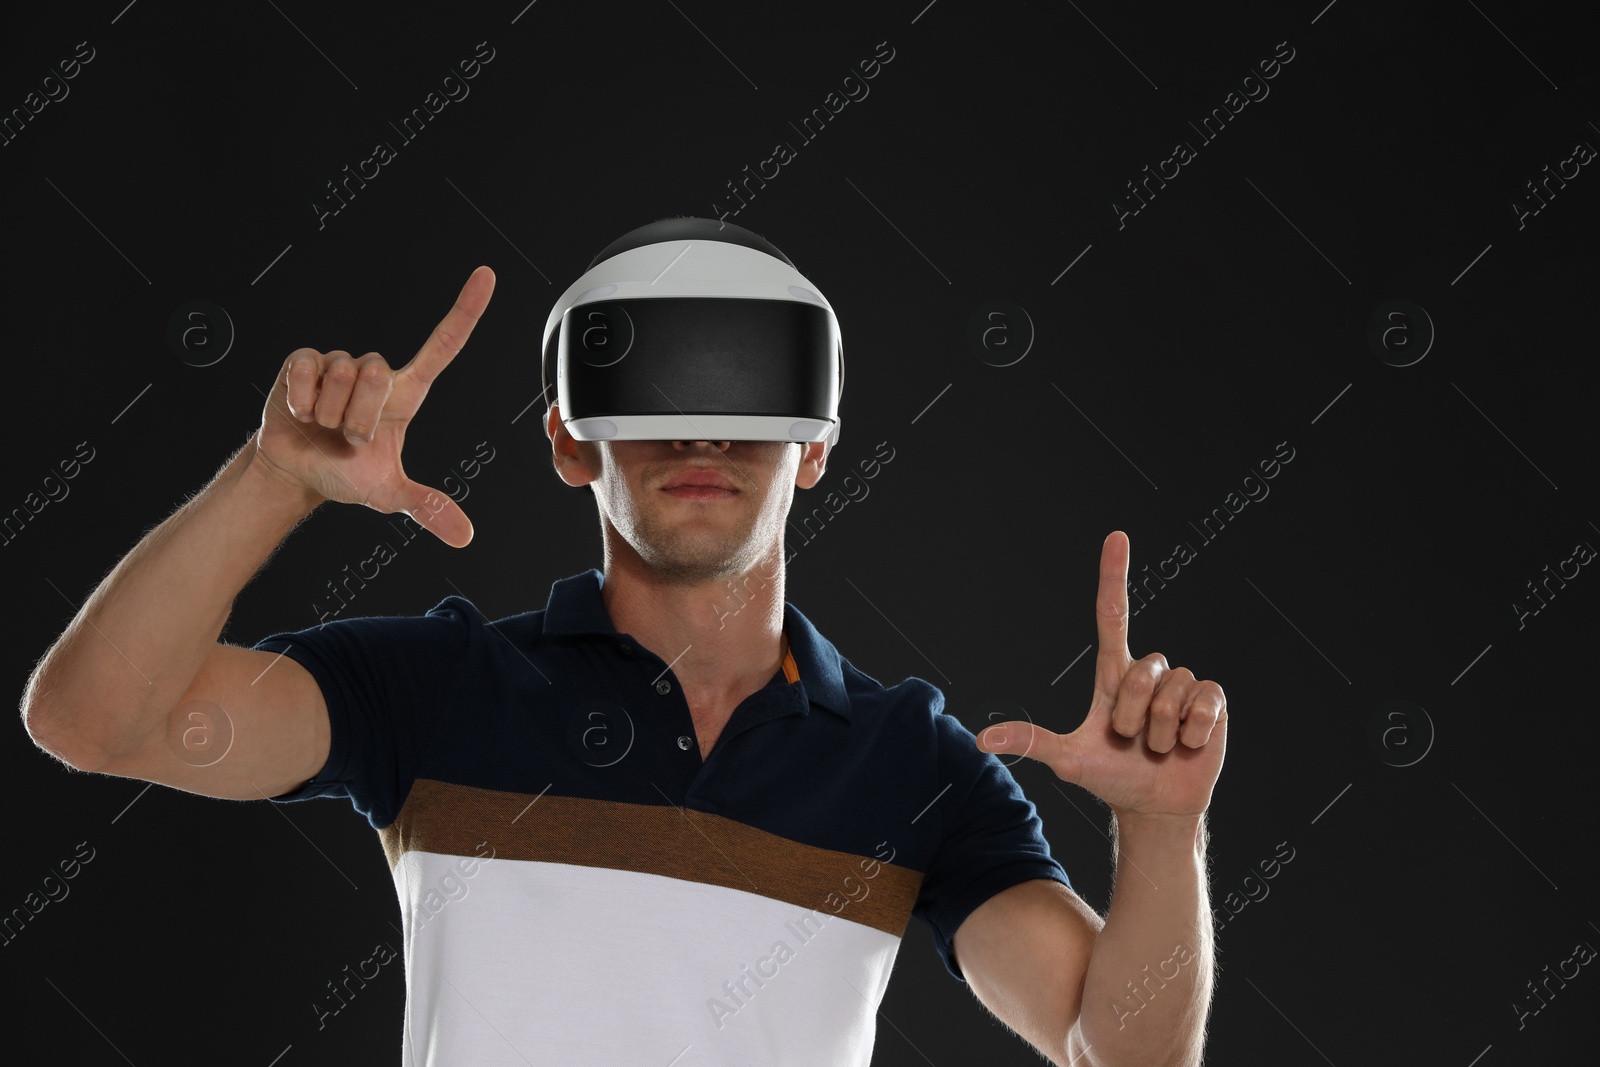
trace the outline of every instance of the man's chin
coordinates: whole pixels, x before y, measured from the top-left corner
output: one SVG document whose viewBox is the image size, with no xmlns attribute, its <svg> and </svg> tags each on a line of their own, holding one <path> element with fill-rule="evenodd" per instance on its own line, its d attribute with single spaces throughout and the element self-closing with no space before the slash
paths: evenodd
<svg viewBox="0 0 1600 1067">
<path fill-rule="evenodd" d="M 648 556 L 642 556 L 653 575 L 662 581 L 671 584 L 696 584 L 723 581 L 741 572 L 735 561 L 737 553 L 731 550 L 724 552 L 697 551 L 689 553 L 657 551 Z"/>
</svg>

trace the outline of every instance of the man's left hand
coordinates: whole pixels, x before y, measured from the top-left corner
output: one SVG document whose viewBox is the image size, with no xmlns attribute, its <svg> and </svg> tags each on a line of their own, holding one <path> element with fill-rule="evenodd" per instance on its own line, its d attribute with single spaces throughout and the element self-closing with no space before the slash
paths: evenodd
<svg viewBox="0 0 1600 1067">
<path fill-rule="evenodd" d="M 1226 698 L 1218 682 L 1198 680 L 1188 668 L 1170 668 L 1164 655 L 1155 652 L 1134 661 L 1129 654 L 1127 581 L 1130 548 L 1126 534 L 1115 530 L 1103 544 L 1096 610 L 1099 643 L 1093 697 L 1085 721 L 1070 734 L 1058 734 L 1024 721 L 1011 721 L 987 728 L 979 736 L 979 748 L 999 754 L 1017 753 L 1048 764 L 1060 779 L 1082 786 L 1106 802 L 1117 816 L 1197 816 L 1206 810 L 1224 759 L 1227 731 Z"/>
</svg>

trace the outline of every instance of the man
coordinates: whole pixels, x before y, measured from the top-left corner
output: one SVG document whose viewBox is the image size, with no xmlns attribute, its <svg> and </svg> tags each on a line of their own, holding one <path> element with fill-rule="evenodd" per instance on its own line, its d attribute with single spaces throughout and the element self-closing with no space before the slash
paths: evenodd
<svg viewBox="0 0 1600 1067">
<path fill-rule="evenodd" d="M 1153 654 L 1134 662 L 1126 648 L 1128 538 L 1113 532 L 1102 547 L 1096 687 L 1085 724 L 1069 736 L 1010 722 L 985 731 L 981 747 L 922 678 L 886 687 L 853 667 L 784 596 L 783 530 L 795 489 L 816 486 L 826 467 L 829 415 L 792 423 L 806 440 L 690 440 L 596 439 L 588 421 L 551 405 L 545 424 L 561 480 L 594 489 L 606 566 L 554 582 L 546 608 L 490 623 L 463 597 L 448 597 L 425 616 L 342 620 L 241 648 L 217 643 L 235 597 L 291 529 L 329 499 L 409 515 L 456 548 L 472 540 L 472 524 L 450 498 L 408 479 L 399 460 L 405 432 L 436 379 L 465 345 L 493 290 L 494 274 L 480 266 L 416 357 L 396 371 L 379 355 L 297 349 L 286 359 L 257 431 L 207 488 L 142 540 L 102 583 L 36 669 L 23 701 L 33 739 L 68 765 L 219 797 L 284 801 L 346 795 L 381 834 L 406 925 L 406 1063 L 867 1064 L 877 1008 L 909 918 L 928 925 L 946 967 L 1007 1025 L 1058 1065 L 1198 1064 L 1211 989 L 1212 941 L 1204 881 L 1204 815 L 1224 754 L 1227 712 L 1221 688 Z M 1122 872 L 1105 920 L 1076 896 L 1044 839 L 1036 813 L 995 753 L 1027 755 L 1103 798 L 1116 814 Z M 706 220 L 664 220 L 613 243 L 676 264 L 696 241 L 781 278 L 782 253 L 754 233 Z M 193 759 L 195 725 L 227 732 L 223 756 Z M 793 300 L 826 306 L 809 286 L 795 286 Z"/>
</svg>

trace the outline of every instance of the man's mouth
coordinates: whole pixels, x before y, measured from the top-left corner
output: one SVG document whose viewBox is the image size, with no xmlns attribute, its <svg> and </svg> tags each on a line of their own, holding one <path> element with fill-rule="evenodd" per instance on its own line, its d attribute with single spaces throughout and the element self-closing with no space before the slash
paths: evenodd
<svg viewBox="0 0 1600 1067">
<path fill-rule="evenodd" d="M 681 489 L 705 489 L 718 490 L 730 494 L 738 491 L 736 486 L 726 478 L 712 470 L 704 468 L 700 468 L 683 472 L 670 478 L 664 489 L 669 492 Z"/>
</svg>

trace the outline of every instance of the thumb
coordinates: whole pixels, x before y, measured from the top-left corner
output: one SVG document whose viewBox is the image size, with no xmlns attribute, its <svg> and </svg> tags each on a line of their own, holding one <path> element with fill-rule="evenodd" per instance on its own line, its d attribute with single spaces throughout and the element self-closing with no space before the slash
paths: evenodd
<svg viewBox="0 0 1600 1067">
<path fill-rule="evenodd" d="M 467 547 L 474 535 L 474 526 L 459 506 L 448 494 L 408 479 L 395 493 L 391 502 L 396 506 L 381 510 L 402 511 L 447 544 L 456 548 Z"/>
<path fill-rule="evenodd" d="M 1074 783 L 1082 761 L 1075 750 L 1075 738 L 1058 734 L 1025 720 L 1012 720 L 989 727 L 977 734 L 979 750 L 997 754 L 1030 758 L 1046 764 L 1063 780 Z M 1009 764 L 1014 763 L 1013 759 L 1005 761 Z"/>
</svg>

